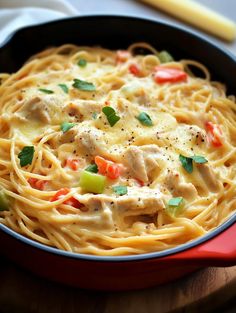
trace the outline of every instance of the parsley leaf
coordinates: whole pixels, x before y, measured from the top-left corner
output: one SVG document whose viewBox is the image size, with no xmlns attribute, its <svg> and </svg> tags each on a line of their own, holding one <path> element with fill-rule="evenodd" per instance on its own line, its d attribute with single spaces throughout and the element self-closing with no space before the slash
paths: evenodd
<svg viewBox="0 0 236 313">
<path fill-rule="evenodd" d="M 67 95 L 69 91 L 69 89 L 66 84 L 58 84 L 59 88 L 60 87 Z"/>
<path fill-rule="evenodd" d="M 22 150 L 18 155 L 18 157 L 20 160 L 20 166 L 22 167 L 32 163 L 33 158 L 34 154 L 35 151 L 34 146 L 25 146 Z"/>
<path fill-rule="evenodd" d="M 177 197 L 170 199 L 168 202 L 168 206 L 178 207 L 179 205 L 183 203 L 183 197 Z"/>
<path fill-rule="evenodd" d="M 115 111 L 112 107 L 108 106 L 106 106 L 102 108 L 102 112 L 105 114 L 110 125 L 112 128 L 120 119 L 120 117 L 118 115 L 117 116 Z"/>
<path fill-rule="evenodd" d="M 97 112 L 93 112 L 92 114 L 92 118 L 95 119 L 97 119 L 98 113 Z"/>
<path fill-rule="evenodd" d="M 153 126 L 153 123 L 150 117 L 147 113 L 143 112 L 142 112 L 136 117 L 140 122 L 140 123 L 146 126 Z"/>
<path fill-rule="evenodd" d="M 95 85 L 93 83 L 84 81 L 79 79 L 74 79 L 74 82 L 72 86 L 77 89 L 85 91 L 95 91 L 96 89 Z"/>
<path fill-rule="evenodd" d="M 179 159 L 183 167 L 188 173 L 192 173 L 193 171 L 193 167 L 192 158 L 190 157 L 186 157 L 180 154 L 179 157 Z"/>
<path fill-rule="evenodd" d="M 63 122 L 60 127 L 64 134 L 66 132 L 76 125 L 75 123 Z"/>
<path fill-rule="evenodd" d="M 115 186 L 112 188 L 115 193 L 119 195 L 123 195 L 127 194 L 128 191 L 126 186 Z"/>
<path fill-rule="evenodd" d="M 42 92 L 47 94 L 51 94 L 55 92 L 54 91 L 47 89 L 41 88 L 37 89 Z"/>
<path fill-rule="evenodd" d="M 77 65 L 81 67 L 85 67 L 87 65 L 87 61 L 84 59 L 80 59 L 77 64 Z"/>
<path fill-rule="evenodd" d="M 85 171 L 87 171 L 93 173 L 98 173 L 98 168 L 96 164 L 93 164 L 89 165 L 86 169 L 85 167 Z"/>
<path fill-rule="evenodd" d="M 196 155 L 195 154 L 192 158 L 195 163 L 204 164 L 202 163 L 207 163 L 208 161 L 205 157 Z"/>
<path fill-rule="evenodd" d="M 175 217 L 178 213 L 179 214 L 182 209 L 184 200 L 183 197 L 176 197 L 174 198 L 173 198 L 168 201 L 168 205 L 166 209 L 169 214 L 170 215 Z"/>
</svg>

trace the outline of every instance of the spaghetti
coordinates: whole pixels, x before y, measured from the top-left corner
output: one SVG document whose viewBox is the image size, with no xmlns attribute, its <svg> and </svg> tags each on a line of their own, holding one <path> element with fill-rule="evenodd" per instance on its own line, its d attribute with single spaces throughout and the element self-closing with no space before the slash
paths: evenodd
<svg viewBox="0 0 236 313">
<path fill-rule="evenodd" d="M 236 201 L 236 147 L 236 105 L 234 96 L 226 96 L 226 89 L 221 83 L 211 81 L 210 74 L 205 66 L 193 60 L 174 61 L 167 51 L 159 52 L 146 43 L 136 43 L 126 50 L 112 51 L 96 47 L 80 47 L 70 44 L 48 49 L 34 56 L 15 74 L 0 74 L 0 221 L 15 231 L 41 243 L 77 253 L 101 255 L 117 255 L 138 254 L 171 248 L 204 235 L 222 223 L 234 213 Z M 196 66 L 203 74 L 204 78 L 195 77 L 191 71 Z M 146 54 L 139 53 L 141 48 Z"/>
</svg>

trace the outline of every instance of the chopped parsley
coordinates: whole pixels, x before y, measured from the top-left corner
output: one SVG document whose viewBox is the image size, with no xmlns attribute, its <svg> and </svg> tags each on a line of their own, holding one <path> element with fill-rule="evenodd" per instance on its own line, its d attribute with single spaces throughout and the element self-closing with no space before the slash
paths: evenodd
<svg viewBox="0 0 236 313">
<path fill-rule="evenodd" d="M 186 157 L 180 154 L 179 157 L 179 159 L 183 167 L 188 173 L 192 173 L 193 171 L 193 160 L 195 163 L 202 164 L 208 162 L 208 161 L 205 157 L 201 156 L 195 155 L 191 157 Z"/>
<path fill-rule="evenodd" d="M 54 91 L 47 89 L 41 88 L 37 89 L 42 92 L 47 94 L 51 94 L 55 92 Z"/>
<path fill-rule="evenodd" d="M 153 123 L 150 117 L 147 113 L 143 112 L 142 112 L 136 117 L 140 122 L 140 123 L 146 126 L 153 126 Z"/>
<path fill-rule="evenodd" d="M 112 107 L 108 106 L 106 106 L 102 108 L 102 112 L 105 114 L 110 125 L 112 128 L 120 119 L 120 118 L 117 114 L 116 116 L 116 112 Z"/>
<path fill-rule="evenodd" d="M 58 84 L 59 87 L 67 94 L 68 94 L 69 90 L 68 86 L 65 84 Z"/>
<path fill-rule="evenodd" d="M 66 132 L 76 125 L 75 123 L 63 122 L 60 127 L 64 134 Z"/>
<path fill-rule="evenodd" d="M 192 158 L 190 157 L 186 157 L 180 154 L 179 157 L 179 159 L 183 167 L 188 173 L 192 173 L 193 171 L 193 167 Z"/>
<path fill-rule="evenodd" d="M 74 82 L 72 86 L 77 89 L 85 91 L 95 91 L 96 89 L 95 85 L 93 83 L 85 81 L 78 79 L 74 79 Z"/>
<path fill-rule="evenodd" d="M 175 217 L 178 213 L 179 214 L 182 209 L 184 201 L 183 197 L 174 197 L 176 198 L 171 198 L 168 202 L 166 209 L 169 214 L 170 215 Z"/>
<path fill-rule="evenodd" d="M 112 188 L 115 193 L 119 195 L 123 195 L 127 194 L 128 190 L 127 191 L 127 186 L 115 186 Z"/>
<path fill-rule="evenodd" d="M 195 154 L 192 158 L 195 163 L 204 164 L 202 163 L 207 163 L 208 161 L 205 157 L 196 155 Z"/>
<path fill-rule="evenodd" d="M 30 165 L 32 162 L 35 150 L 34 146 L 25 146 L 22 150 L 18 155 L 18 157 L 20 160 L 20 166 L 22 167 L 28 165 Z"/>
<path fill-rule="evenodd" d="M 98 168 L 96 164 L 93 164 L 89 165 L 86 169 L 85 167 L 85 171 L 87 171 L 93 173 L 98 173 Z"/>
<path fill-rule="evenodd" d="M 93 112 L 92 114 L 92 118 L 95 119 L 97 119 L 98 113 L 97 112 Z"/>
<path fill-rule="evenodd" d="M 81 67 L 85 67 L 87 65 L 87 61 L 84 59 L 80 59 L 77 64 L 77 65 Z"/>
<path fill-rule="evenodd" d="M 183 197 L 174 197 L 176 198 L 171 198 L 168 202 L 168 206 L 178 207 L 179 205 L 183 203 Z"/>
</svg>

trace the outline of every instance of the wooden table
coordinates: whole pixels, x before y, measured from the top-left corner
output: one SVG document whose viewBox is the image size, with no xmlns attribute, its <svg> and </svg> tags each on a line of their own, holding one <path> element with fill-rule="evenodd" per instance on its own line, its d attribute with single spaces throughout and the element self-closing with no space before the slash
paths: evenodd
<svg viewBox="0 0 236 313">
<path fill-rule="evenodd" d="M 35 313 L 77 313 L 136 313 L 193 312 L 224 312 L 231 313 L 236 312 L 236 267 L 226 268 L 209 268 L 201 270 L 177 281 L 172 283 L 141 291 L 123 292 L 116 293 L 87 291 L 69 287 L 46 281 L 31 274 L 19 268 L 10 262 L 2 258 L 0 262 L 0 270 L 1 274 L 0 285 L 0 312 Z M 147 17 L 162 19 L 183 25 L 183 24 L 134 0 L 68 0 L 79 9 L 82 14 L 101 13 L 129 14 Z M 198 0 L 201 2 L 235 20 L 236 0 Z M 236 53 L 236 43 L 232 44 L 228 44 L 209 36 L 207 37 L 230 50 Z"/>
</svg>

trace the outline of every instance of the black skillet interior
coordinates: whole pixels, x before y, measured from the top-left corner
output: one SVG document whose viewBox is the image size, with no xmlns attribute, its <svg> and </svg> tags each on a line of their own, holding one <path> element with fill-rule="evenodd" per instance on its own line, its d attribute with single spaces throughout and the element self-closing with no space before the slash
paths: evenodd
<svg viewBox="0 0 236 313">
<path fill-rule="evenodd" d="M 191 32 L 188 32 L 183 29 L 159 22 L 136 17 L 99 15 L 97 16 L 85 16 L 61 20 L 43 24 L 37 26 L 27 27 L 17 31 L 7 39 L 0 49 L 0 72 L 13 72 L 20 68 L 23 63 L 32 55 L 42 50 L 47 47 L 70 43 L 81 45 L 97 45 L 113 49 L 123 49 L 132 43 L 136 42 L 145 41 L 151 44 L 159 50 L 166 49 L 174 56 L 176 60 L 183 58 L 188 59 L 190 58 L 201 62 L 207 66 L 212 74 L 213 79 L 221 81 L 227 85 L 228 93 L 236 94 L 236 60 L 231 54 L 219 49 L 209 42 Z"/>
</svg>

